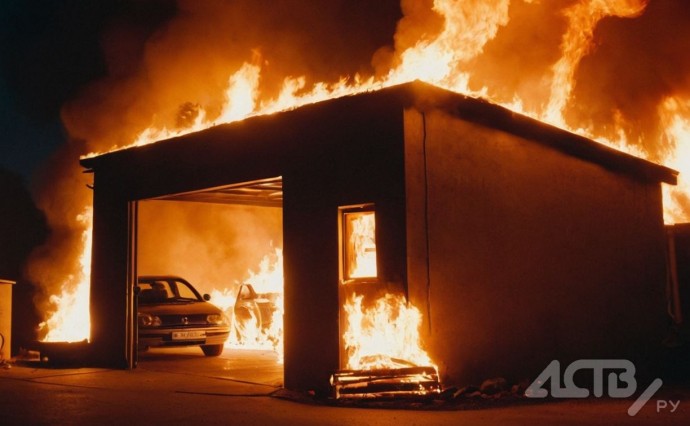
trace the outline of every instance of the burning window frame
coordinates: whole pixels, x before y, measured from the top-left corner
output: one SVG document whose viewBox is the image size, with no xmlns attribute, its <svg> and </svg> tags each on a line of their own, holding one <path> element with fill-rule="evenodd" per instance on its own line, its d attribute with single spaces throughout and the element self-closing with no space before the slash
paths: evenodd
<svg viewBox="0 0 690 426">
<path fill-rule="evenodd" d="M 339 247 L 339 272 L 341 284 L 358 283 L 374 283 L 378 282 L 378 256 L 376 250 L 376 243 L 377 239 L 376 232 L 376 210 L 374 203 L 365 203 L 363 204 L 338 207 L 338 225 L 339 231 L 338 235 Z M 373 215 L 374 227 L 373 231 L 374 249 L 374 275 L 358 276 L 353 276 L 351 269 L 352 262 L 350 256 L 353 250 L 350 240 L 349 221 L 347 218 L 367 215 Z"/>
</svg>

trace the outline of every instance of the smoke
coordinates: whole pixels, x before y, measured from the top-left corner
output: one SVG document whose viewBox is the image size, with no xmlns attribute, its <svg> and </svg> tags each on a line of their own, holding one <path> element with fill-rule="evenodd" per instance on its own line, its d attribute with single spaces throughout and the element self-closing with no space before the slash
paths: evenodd
<svg viewBox="0 0 690 426">
<path fill-rule="evenodd" d="M 250 271 L 257 271 L 262 258 L 274 254 L 276 248 L 282 248 L 282 210 L 277 208 L 165 201 L 144 201 L 139 204 L 138 269 L 139 275 L 179 275 L 189 280 L 200 292 L 211 293 L 213 289 L 224 289 L 233 290 L 248 278 Z"/>
<path fill-rule="evenodd" d="M 44 213 L 50 229 L 47 240 L 44 244 L 33 251 L 27 263 L 25 275 L 33 282 L 38 284 L 40 291 L 35 296 L 35 302 L 40 312 L 50 312 L 55 309 L 49 301 L 50 296 L 62 293 L 61 287 L 80 271 L 80 258 L 82 247 L 83 224 L 76 218 L 84 212 L 85 207 L 91 205 L 91 191 L 87 188 L 82 172 L 75 162 L 85 146 L 77 140 L 65 145 L 52 156 L 46 166 L 35 178 L 36 203 Z"/>
<path fill-rule="evenodd" d="M 576 75 L 577 83 L 567 112 L 569 121 L 574 127 L 591 127 L 596 133 L 613 138 L 612 131 L 614 123 L 621 123 L 629 143 L 640 146 L 654 160 L 663 159 L 673 146 L 674 141 L 670 140 L 665 133 L 667 124 L 659 112 L 667 98 L 690 99 L 690 33 L 690 3 L 678 0 L 654 0 L 649 2 L 644 14 L 635 19 L 605 19 L 599 25 L 595 34 L 595 45 L 590 54 L 581 62 Z"/>
<path fill-rule="evenodd" d="M 465 66 L 471 71 L 470 88 L 476 91 L 485 90 L 488 97 L 499 102 L 510 102 L 517 98 L 521 100 L 525 109 L 541 114 L 545 111 L 550 94 L 550 85 L 553 74 L 551 68 L 559 59 L 561 54 L 560 47 L 562 37 L 567 27 L 567 21 L 563 11 L 574 3 L 572 0 L 561 1 L 535 2 L 514 1 L 510 3 L 509 13 L 510 21 L 498 30 L 495 37 L 486 43 L 482 52 Z"/>
<path fill-rule="evenodd" d="M 131 143 L 140 132 L 148 127 L 175 128 L 179 123 L 180 108 L 185 105 L 199 105 L 211 118 L 220 114 L 225 100 L 222 95 L 227 87 L 229 77 L 247 61 L 261 66 L 260 95 L 264 99 L 276 96 L 286 76 L 307 76 L 307 82 L 335 81 L 342 76 L 373 73 L 370 60 L 376 49 L 390 41 L 397 18 L 397 4 L 392 2 L 334 1 L 316 3 L 309 1 L 257 2 L 248 0 L 231 2 L 179 0 L 177 15 L 142 43 L 124 24 L 110 28 L 102 38 L 109 75 L 86 88 L 80 96 L 63 107 L 63 120 L 71 136 L 89 141 L 90 151 L 101 151 Z"/>
<path fill-rule="evenodd" d="M 438 37 L 444 26 L 444 17 L 433 9 L 434 0 L 401 0 L 401 11 L 403 15 L 397 24 L 394 39 L 394 45 L 385 45 L 380 47 L 373 56 L 371 62 L 375 69 L 377 76 L 385 76 L 388 72 L 401 64 L 401 55 L 404 51 L 417 45 L 417 44 L 431 41 Z"/>
</svg>

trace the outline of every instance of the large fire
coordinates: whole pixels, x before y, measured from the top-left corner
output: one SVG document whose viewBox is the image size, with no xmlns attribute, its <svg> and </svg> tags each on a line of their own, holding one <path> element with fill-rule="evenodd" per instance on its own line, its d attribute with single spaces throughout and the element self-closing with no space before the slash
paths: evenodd
<svg viewBox="0 0 690 426">
<path fill-rule="evenodd" d="M 403 296 L 399 295 L 388 294 L 377 300 L 371 308 L 363 306 L 363 295 L 354 295 L 346 301 L 344 308 L 347 315 L 347 325 L 343 335 L 344 344 L 347 352 L 347 369 L 362 370 L 402 367 L 413 365 L 420 366 L 433 366 L 433 362 L 422 348 L 419 335 L 422 318 L 420 313 L 415 307 L 408 304 Z"/>
<path fill-rule="evenodd" d="M 642 15 L 647 5 L 647 0 L 617 0 L 613 1 L 585 0 L 575 3 L 563 11 L 568 23 L 567 29 L 561 38 L 560 57 L 550 68 L 550 89 L 547 97 L 538 102 L 539 107 L 530 109 L 523 106 L 528 102 L 534 105 L 534 99 L 524 99 L 516 94 L 511 98 L 492 97 L 487 87 L 476 89 L 469 84 L 472 73 L 471 62 L 509 21 L 510 0 L 460 2 L 451 0 L 434 0 L 433 11 L 444 18 L 443 30 L 432 39 L 422 39 L 400 52 L 398 63 L 385 76 L 362 78 L 358 75 L 331 83 L 322 82 L 307 86 L 306 77 L 286 77 L 277 96 L 264 100 L 261 91 L 262 57 L 255 49 L 252 58 L 229 76 L 227 88 L 221 96 L 225 101 L 220 114 L 213 116 L 200 106 L 194 120 L 186 126 L 172 128 L 151 126 L 142 130 L 134 141 L 118 146 L 112 146 L 109 151 L 144 145 L 204 129 L 218 124 L 241 120 L 251 116 L 273 113 L 328 99 L 370 91 L 414 80 L 421 80 L 457 92 L 484 98 L 534 118 L 577 133 L 613 147 L 679 169 L 682 178 L 677 187 L 665 187 L 665 219 L 668 223 L 690 221 L 690 213 L 680 204 L 688 201 L 689 185 L 682 177 L 690 173 L 690 157 L 681 155 L 688 149 L 687 133 L 679 129 L 690 127 L 690 99 L 671 97 L 663 104 L 659 113 L 666 125 L 665 137 L 671 141 L 671 148 L 664 153 L 646 153 L 636 142 L 627 140 L 625 130 L 629 123 L 613 123 L 619 127 L 613 131 L 614 137 L 597 133 L 594 129 L 569 127 L 564 112 L 576 82 L 575 74 L 581 61 L 593 48 L 594 31 L 601 20 L 607 17 L 633 18 Z M 88 156 L 98 155 L 103 152 L 91 152 Z"/>
<path fill-rule="evenodd" d="M 690 185 L 682 176 L 690 175 L 690 100 L 687 96 L 670 94 L 657 111 L 666 127 L 663 136 L 668 142 L 666 150 L 650 152 L 641 144 L 627 136 L 633 124 L 623 118 L 619 111 L 614 115 L 619 118 L 603 131 L 593 125 L 572 127 L 565 115 L 566 106 L 572 102 L 578 67 L 595 47 L 595 31 L 605 17 L 634 18 L 645 14 L 647 0 L 586 0 L 566 2 L 569 6 L 561 11 L 564 27 L 557 56 L 540 80 L 541 87 L 508 94 L 494 88 L 472 84 L 472 79 L 482 72 L 477 60 L 501 30 L 511 22 L 511 7 L 517 2 L 508 0 L 475 0 L 469 1 L 435 0 L 429 15 L 438 16 L 442 24 L 439 31 L 415 30 L 415 14 L 422 7 L 414 2 L 403 0 L 402 7 L 405 18 L 399 23 L 395 54 L 391 57 L 388 71 L 366 78 L 358 75 L 333 82 L 308 83 L 307 76 L 286 76 L 278 93 L 269 97 L 262 92 L 262 75 L 268 63 L 257 50 L 238 69 L 228 70 L 226 91 L 216 95 L 224 100 L 222 109 L 205 108 L 202 95 L 188 94 L 195 107 L 190 120 L 154 124 L 137 130 L 138 137 L 111 146 L 108 151 L 147 144 L 255 115 L 272 113 L 327 99 L 369 91 L 417 79 L 458 92 L 487 99 L 521 113 L 566 129 L 620 149 L 670 166 L 682 172 L 678 187 L 664 187 L 665 220 L 670 223 L 690 220 Z M 419 347 L 416 332 L 419 320 L 418 311 L 397 296 L 388 295 L 377 302 L 372 310 L 363 308 L 361 297 L 349 299 L 347 306 L 349 328 L 344 334 L 350 356 L 349 367 L 363 368 L 365 360 L 403 359 L 422 365 L 432 364 L 423 351 L 408 353 L 410 347 Z M 88 285 L 77 285 L 90 274 L 87 260 L 82 269 L 64 286 L 62 295 L 56 298 L 57 311 L 45 324 L 51 340 L 80 340 L 88 337 L 88 309 L 79 309 L 78 329 L 56 318 L 66 315 L 62 302 L 74 298 L 86 303 L 88 299 Z M 273 276 L 266 288 L 259 277 L 250 277 L 249 281 L 266 293 L 282 287 L 282 270 L 274 269 L 266 273 Z M 218 302 L 234 303 L 234 295 L 220 291 L 212 297 Z M 283 345 L 255 331 L 254 341 L 270 342 L 275 349 Z M 88 260 L 90 243 L 85 241 L 83 257 Z M 536 7 L 539 2 L 525 0 L 525 5 Z M 505 73 L 520 73 L 520 69 L 505 69 Z M 418 34 L 418 40 L 410 41 L 408 34 Z M 89 230 L 90 221 L 84 220 L 84 229 Z M 66 330 L 74 330 L 75 334 L 66 336 Z M 370 259 L 365 252 L 363 260 Z"/>
<path fill-rule="evenodd" d="M 62 284 L 62 293 L 51 297 L 51 303 L 55 306 L 55 310 L 49 319 L 39 325 L 40 331 L 45 333 L 43 341 L 64 341 L 71 342 L 84 340 L 89 338 L 90 329 L 89 310 L 90 280 L 92 236 L 92 211 L 89 206 L 77 219 L 84 227 L 81 240 L 82 246 L 81 255 L 79 260 L 80 268 L 76 273 L 67 277 Z"/>
<path fill-rule="evenodd" d="M 260 318 L 262 314 L 250 310 L 251 320 L 247 321 L 242 321 L 237 317 L 235 308 L 238 294 L 237 286 L 232 288 L 214 289 L 211 293 L 211 299 L 213 303 L 222 309 L 230 319 L 233 327 L 230 337 L 226 343 L 226 348 L 272 350 L 278 354 L 278 362 L 282 364 L 283 356 L 283 289 L 284 285 L 283 276 L 283 262 L 282 249 L 277 248 L 274 253 L 264 256 L 260 263 L 258 271 L 248 271 L 248 275 L 244 282 L 250 284 L 259 297 L 252 303 L 263 303 L 270 306 L 270 318 Z"/>
</svg>

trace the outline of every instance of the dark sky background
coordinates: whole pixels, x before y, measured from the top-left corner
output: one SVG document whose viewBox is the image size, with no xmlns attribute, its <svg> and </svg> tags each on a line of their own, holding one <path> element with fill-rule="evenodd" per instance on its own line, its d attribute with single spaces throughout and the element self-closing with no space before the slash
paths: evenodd
<svg viewBox="0 0 690 426">
<path fill-rule="evenodd" d="M 161 34 L 174 19 L 190 12 L 193 2 L 161 0 L 4 0 L 0 10 L 0 136 L 0 167 L 21 174 L 28 182 L 37 168 L 46 162 L 56 149 L 68 141 L 60 116 L 62 107 L 99 81 L 129 78 L 140 70 L 147 42 Z M 227 18 L 227 40 L 218 40 L 231 46 L 244 46 L 243 33 L 247 38 L 246 42 L 260 47 L 261 37 L 256 36 L 269 28 L 276 30 L 274 62 L 279 62 L 281 53 L 286 56 L 294 54 L 287 45 L 297 45 L 329 64 L 332 71 L 343 74 L 368 66 L 374 51 L 382 45 L 391 44 L 396 24 L 400 17 L 399 0 L 369 1 L 287 1 L 255 2 L 245 1 L 208 1 L 202 9 L 210 15 L 223 12 L 237 16 Z M 245 51 L 237 53 L 240 61 L 248 60 Z M 322 71 L 328 67 L 315 64 L 314 68 Z M 209 43 L 200 32 L 200 42 Z M 308 39 L 303 35 L 308 31 L 312 33 Z"/>
<path fill-rule="evenodd" d="M 156 1 L 147 2 L 66 0 L 11 0 L 3 2 L 0 14 L 0 121 L 2 138 L 0 166 L 19 173 L 28 179 L 36 168 L 47 159 L 58 146 L 66 142 L 66 136 L 60 121 L 60 108 L 64 103 L 78 94 L 80 89 L 90 81 L 103 77 L 107 72 L 103 58 L 101 39 L 103 31 L 117 19 L 133 20 L 143 31 L 152 32 L 176 12 L 174 2 Z"/>
</svg>

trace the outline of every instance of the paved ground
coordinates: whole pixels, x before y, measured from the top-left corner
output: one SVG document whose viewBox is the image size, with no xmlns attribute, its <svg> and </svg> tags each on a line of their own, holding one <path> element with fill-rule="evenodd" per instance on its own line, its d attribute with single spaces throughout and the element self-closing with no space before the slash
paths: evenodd
<svg viewBox="0 0 690 426">
<path fill-rule="evenodd" d="M 481 409 L 470 406 L 426 406 L 422 409 L 384 409 L 335 407 L 281 389 L 282 371 L 271 352 L 227 350 L 220 358 L 204 358 L 198 348 L 178 350 L 153 350 L 141 356 L 138 368 L 132 371 L 85 368 L 51 368 L 36 362 L 17 362 L 9 368 L 0 368 L 0 425 L 150 425 L 154 424 L 341 425 L 349 425 L 502 424 L 588 424 L 609 426 L 620 424 L 690 424 L 690 390 L 664 386 L 634 418 L 626 413 L 633 400 L 599 399 L 574 400 L 543 403 L 519 403 L 501 407 L 483 405 Z M 657 400 L 681 401 L 673 413 L 669 407 L 657 413 Z"/>
</svg>

